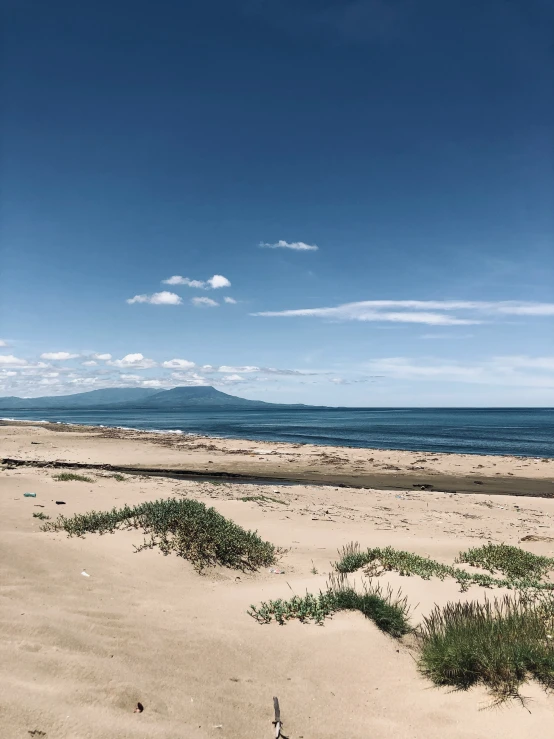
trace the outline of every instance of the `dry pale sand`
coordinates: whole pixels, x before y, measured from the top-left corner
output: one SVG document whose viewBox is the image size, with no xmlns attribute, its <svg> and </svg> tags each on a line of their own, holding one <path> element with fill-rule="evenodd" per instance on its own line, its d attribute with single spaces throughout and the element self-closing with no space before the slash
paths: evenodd
<svg viewBox="0 0 554 739">
<path fill-rule="evenodd" d="M 482 494 L 462 495 L 412 489 L 400 492 L 318 485 L 268 485 L 192 481 L 130 475 L 121 483 L 101 471 L 89 472 L 95 483 L 55 481 L 54 470 L 26 465 L 0 470 L 0 597 L 0 735 L 8 739 L 27 738 L 36 730 L 49 739 L 176 739 L 214 737 L 257 739 L 272 736 L 272 695 L 279 696 L 286 733 L 292 739 L 441 738 L 517 738 L 543 735 L 551 721 L 554 700 L 534 684 L 524 686 L 527 708 L 515 701 L 494 709 L 484 688 L 461 693 L 432 687 L 418 672 L 411 648 L 384 635 L 359 614 L 339 614 L 322 626 L 294 624 L 261 626 L 246 614 L 250 603 L 323 588 L 338 548 L 355 539 L 365 546 L 391 545 L 451 563 L 460 549 L 488 540 L 514 543 L 531 534 L 542 540 L 520 544 L 537 553 L 554 554 L 553 499 Z M 279 563 L 286 574 L 245 574 L 218 568 L 200 577 L 185 560 L 154 551 L 133 552 L 143 537 L 133 531 L 78 539 L 40 531 L 40 523 L 31 513 L 68 514 L 183 494 L 215 506 L 220 512 L 288 550 Z M 237 460 L 234 470 L 261 473 L 257 451 L 285 452 L 283 445 L 195 440 L 184 446 L 146 435 L 117 438 L 85 431 L 63 433 L 36 426 L 1 426 L 0 435 L 1 458 L 159 467 L 223 466 L 223 455 Z M 477 587 L 462 595 L 454 582 L 403 578 L 393 574 L 381 579 L 401 587 L 414 606 L 413 621 L 448 599 L 484 597 Z M 503 475 L 524 465 L 525 478 L 552 480 L 552 461 L 431 455 L 463 474 L 493 475 L 500 463 Z M 368 450 L 326 450 L 328 455 L 367 462 Z M 398 466 L 411 463 L 408 453 L 370 452 L 375 461 L 395 458 Z M 290 453 L 321 454 L 322 448 L 290 446 L 277 464 L 285 465 Z M 283 503 L 239 500 L 260 494 L 269 495 Z M 246 455 L 221 451 L 222 447 L 250 451 Z M 145 706 L 142 714 L 133 713 L 138 700 Z M 26 491 L 35 492 L 37 498 L 24 498 Z M 189 449 L 191 444 L 217 447 Z"/>
</svg>

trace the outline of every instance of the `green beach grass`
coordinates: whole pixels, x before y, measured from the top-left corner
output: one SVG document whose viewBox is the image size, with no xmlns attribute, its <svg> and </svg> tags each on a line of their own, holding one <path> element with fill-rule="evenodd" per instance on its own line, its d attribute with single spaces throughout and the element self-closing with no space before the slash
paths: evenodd
<svg viewBox="0 0 554 739">
<path fill-rule="evenodd" d="M 519 688 L 527 679 L 535 679 L 546 689 L 554 689 L 554 649 L 553 632 L 554 600 L 551 594 L 538 600 L 525 598 L 517 593 L 491 602 L 448 603 L 444 608 L 437 607 L 425 618 L 418 632 L 420 654 L 418 663 L 420 671 L 435 684 L 467 689 L 479 683 L 484 684 L 499 702 L 511 697 L 519 697 Z"/>
<path fill-rule="evenodd" d="M 60 481 L 78 481 L 91 483 L 96 481 L 94 479 L 84 475 L 73 473 L 64 472 L 53 476 L 55 480 Z"/>
<path fill-rule="evenodd" d="M 207 508 L 204 504 L 194 500 L 173 498 L 148 502 L 132 507 L 126 506 L 106 512 L 93 511 L 68 517 L 63 516 L 43 526 L 43 531 L 64 531 L 70 536 L 83 536 L 88 533 L 112 533 L 121 528 L 142 530 L 149 537 L 136 549 L 157 548 L 164 554 L 174 553 L 192 562 L 197 571 L 218 564 L 241 570 L 254 570 L 262 566 L 270 565 L 275 562 L 278 551 L 274 545 L 261 539 L 255 532 L 247 531 L 220 514 L 213 508 Z"/>
<path fill-rule="evenodd" d="M 411 631 L 409 620 L 409 609 L 406 598 L 399 592 L 395 594 L 390 588 L 384 591 L 380 584 L 366 583 L 361 593 L 348 583 L 346 577 L 341 575 L 330 577 L 326 590 L 314 595 L 308 593 L 304 596 L 294 596 L 288 600 L 277 599 L 262 603 L 258 606 L 252 605 L 248 613 L 261 624 L 266 624 L 274 620 L 282 626 L 288 621 L 296 619 L 304 623 L 313 622 L 321 624 L 335 613 L 342 611 L 359 611 L 367 618 L 373 621 L 380 630 L 394 637 L 399 637 Z"/>
<path fill-rule="evenodd" d="M 440 579 L 453 578 L 459 583 L 463 592 L 473 585 L 485 587 L 504 587 L 512 589 L 525 589 L 529 588 L 549 590 L 554 589 L 554 584 L 542 581 L 544 577 L 554 565 L 554 560 L 534 555 L 518 548 L 504 545 L 491 545 L 460 553 L 457 561 L 483 567 L 493 572 L 497 570 L 506 575 L 502 578 L 494 577 L 490 574 L 472 573 L 460 568 L 440 563 L 429 558 L 391 547 L 360 549 L 359 543 L 353 542 L 344 547 L 340 553 L 340 559 L 333 565 L 338 573 L 350 573 L 366 566 L 367 574 L 374 575 L 384 571 L 395 571 L 404 576 L 418 576 L 424 579 L 429 579 L 434 576 Z"/>
</svg>

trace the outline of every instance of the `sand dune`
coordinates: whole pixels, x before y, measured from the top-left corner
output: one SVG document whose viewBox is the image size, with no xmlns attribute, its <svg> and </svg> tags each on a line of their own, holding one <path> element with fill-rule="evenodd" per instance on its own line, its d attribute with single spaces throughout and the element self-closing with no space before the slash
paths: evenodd
<svg viewBox="0 0 554 739">
<path fill-rule="evenodd" d="M 323 588 L 338 548 L 355 539 L 365 546 L 395 546 L 451 563 L 461 548 L 488 540 L 515 544 L 526 535 L 540 539 L 521 544 L 531 551 L 552 555 L 554 500 L 483 494 L 461 495 L 413 489 L 398 492 L 304 484 L 268 486 L 129 476 L 122 483 L 101 472 L 91 473 L 95 483 L 55 481 L 52 470 L 23 466 L 0 471 L 0 578 L 1 586 L 0 677 L 2 689 L 2 736 L 15 739 L 39 730 L 49 739 L 70 739 L 222 737 L 253 739 L 272 736 L 272 695 L 279 695 L 285 732 L 292 739 L 438 738 L 527 737 L 544 734 L 554 703 L 537 685 L 524 685 L 529 711 L 515 700 L 495 710 L 484 688 L 461 693 L 433 687 L 419 675 L 409 645 L 392 640 L 359 614 L 339 614 L 322 626 L 294 624 L 261 626 L 246 614 L 250 603 Z M 151 550 L 134 553 L 142 534 L 124 531 L 79 539 L 42 531 L 32 512 L 41 511 L 53 517 L 138 502 L 181 494 L 206 502 L 231 519 L 288 550 L 279 563 L 285 575 L 263 572 L 246 574 L 218 567 L 199 576 L 187 561 Z M 293 452 L 316 462 L 323 475 L 326 465 L 321 448 L 198 440 L 182 442 L 135 435 L 112 439 L 110 432 L 60 432 L 33 426 L 0 427 L 1 457 L 137 465 L 194 464 L 221 468 L 232 458 L 237 470 L 260 471 L 268 451 L 277 451 L 283 459 L 271 465 L 300 465 Z M 552 461 L 431 455 L 461 474 L 491 475 L 523 472 L 526 479 L 552 480 Z M 449 599 L 483 597 L 477 587 L 461 595 L 455 582 L 403 578 L 393 573 L 382 579 L 402 588 L 414 607 L 413 620 Z M 397 466 L 413 464 L 409 453 L 341 449 L 330 454 L 361 464 L 396 459 Z M 283 502 L 239 500 L 258 495 L 270 496 Z M 429 471 L 439 467 L 438 462 L 428 460 Z M 217 448 L 189 449 L 200 443 Z M 140 700 L 145 712 L 133 713 Z M 36 492 L 36 498 L 24 498 L 26 491 Z"/>
</svg>

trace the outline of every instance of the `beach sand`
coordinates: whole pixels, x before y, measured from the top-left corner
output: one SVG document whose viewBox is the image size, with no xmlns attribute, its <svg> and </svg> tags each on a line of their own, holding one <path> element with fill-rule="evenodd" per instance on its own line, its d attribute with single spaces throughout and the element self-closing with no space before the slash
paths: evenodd
<svg viewBox="0 0 554 739">
<path fill-rule="evenodd" d="M 382 450 L 199 437 L 167 433 L 155 433 L 107 428 L 0 421 L 1 458 L 94 465 L 111 465 L 131 468 L 196 474 L 294 480 L 300 482 L 345 484 L 350 486 L 386 489 L 401 489 L 424 486 L 441 491 L 501 493 L 531 495 L 554 495 L 554 459 Z"/>
<path fill-rule="evenodd" d="M 442 738 L 517 738 L 543 735 L 551 721 L 554 699 L 533 683 L 522 686 L 527 706 L 513 700 L 496 709 L 483 687 L 464 692 L 436 688 L 418 673 L 413 648 L 380 632 L 358 613 L 340 613 L 323 625 L 259 625 L 246 613 L 251 603 L 323 589 L 338 549 L 354 539 L 364 547 L 392 545 L 451 564 L 461 549 L 489 541 L 516 544 L 527 535 L 537 538 L 520 545 L 538 554 L 554 554 L 554 498 L 504 495 L 492 485 L 501 479 L 532 493 L 546 495 L 554 477 L 554 462 L 520 458 L 425 454 L 208 439 L 30 424 L 5 424 L 0 427 L 0 456 L 26 463 L 0 469 L 0 621 L 1 736 L 15 739 L 39 730 L 48 739 L 174 739 L 218 737 L 257 739 L 273 736 L 273 695 L 279 696 L 285 734 L 293 739 Z M 264 571 L 248 574 L 218 567 L 199 575 L 187 561 L 151 550 L 134 553 L 143 538 L 139 532 L 119 531 L 112 535 L 69 538 L 64 534 L 42 532 L 33 511 L 53 517 L 182 495 L 206 502 L 228 517 L 287 550 L 279 562 L 283 576 Z M 308 475 L 311 483 L 275 484 L 180 479 L 133 474 L 118 482 L 109 471 L 89 470 L 93 483 L 55 481 L 56 469 L 32 467 L 32 462 L 71 463 L 299 479 Z M 379 579 L 403 590 L 414 607 L 412 619 L 416 624 L 436 603 L 485 597 L 477 586 L 462 594 L 454 581 L 423 580 L 391 573 Z M 384 475 L 390 490 L 366 489 L 372 474 Z M 443 479 L 473 494 L 440 493 Z M 263 495 L 282 501 L 240 500 Z M 414 488 L 427 480 L 435 489 Z M 138 701 L 144 705 L 143 713 L 133 713 Z"/>
</svg>

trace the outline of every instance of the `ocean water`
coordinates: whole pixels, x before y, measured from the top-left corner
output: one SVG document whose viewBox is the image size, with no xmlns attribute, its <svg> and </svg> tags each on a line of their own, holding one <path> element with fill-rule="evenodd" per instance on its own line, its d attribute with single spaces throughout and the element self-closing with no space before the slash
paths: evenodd
<svg viewBox="0 0 554 739">
<path fill-rule="evenodd" d="M 208 436 L 384 449 L 546 457 L 554 457 L 554 408 L 535 409 L 387 409 L 349 408 L 345 409 L 300 409 L 153 411 L 77 410 L 57 411 L 5 411 L 6 416 L 22 420 L 37 420 L 199 434 Z"/>
</svg>

